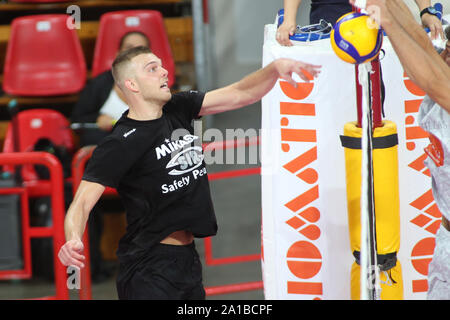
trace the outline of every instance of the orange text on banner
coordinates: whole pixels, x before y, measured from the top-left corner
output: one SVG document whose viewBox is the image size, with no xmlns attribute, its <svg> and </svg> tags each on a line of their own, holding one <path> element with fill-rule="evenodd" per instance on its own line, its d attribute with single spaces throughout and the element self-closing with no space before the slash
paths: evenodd
<svg viewBox="0 0 450 320">
<path fill-rule="evenodd" d="M 314 143 L 313 147 L 300 155 L 296 154 L 282 167 L 310 186 L 307 191 L 303 192 L 286 203 L 285 207 L 295 214 L 285 223 L 306 239 L 291 244 L 286 255 L 286 262 L 289 270 L 299 281 L 287 281 L 287 294 L 312 295 L 319 300 L 323 294 L 323 283 L 309 281 L 321 271 L 322 265 L 322 254 L 314 243 L 321 236 L 321 230 L 316 224 L 320 219 L 320 211 L 310 204 L 319 198 L 318 175 L 317 171 L 309 166 L 317 160 L 316 129 L 307 129 L 289 128 L 289 117 L 299 116 L 316 117 L 315 104 L 299 102 L 280 102 L 281 147 L 282 151 L 290 155 L 291 151 L 290 144 L 295 143 Z M 298 83 L 296 88 L 285 82 L 280 80 L 280 88 L 287 97 L 294 100 L 301 100 L 307 98 L 313 90 L 314 85 L 312 81 L 308 83 Z"/>
<path fill-rule="evenodd" d="M 427 292 L 428 288 L 426 277 L 428 273 L 428 267 L 433 255 L 435 244 L 434 236 L 439 228 L 441 214 L 434 200 L 431 189 L 430 189 L 416 199 L 410 202 L 410 205 L 421 212 L 416 217 L 410 220 L 410 223 L 430 233 L 434 237 L 426 237 L 418 240 L 411 252 L 410 260 L 413 267 L 422 277 L 412 280 L 412 289 L 414 293 Z M 425 175 L 430 176 L 430 172 L 426 167 L 423 162 L 428 156 L 421 150 L 416 150 L 416 141 L 420 139 L 428 138 L 428 134 L 416 124 L 416 117 L 423 99 L 425 92 L 412 82 L 405 73 L 404 76 L 404 82 L 406 89 L 416 97 L 404 102 L 405 108 L 405 126 L 406 146 L 407 150 L 417 153 L 418 157 L 407 166 Z"/>
</svg>

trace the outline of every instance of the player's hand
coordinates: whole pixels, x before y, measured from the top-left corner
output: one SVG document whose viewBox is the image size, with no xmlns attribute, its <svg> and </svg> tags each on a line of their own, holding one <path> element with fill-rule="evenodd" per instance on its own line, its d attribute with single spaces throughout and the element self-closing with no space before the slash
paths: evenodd
<svg viewBox="0 0 450 320">
<path fill-rule="evenodd" d="M 424 14 L 421 19 L 423 26 L 429 28 L 431 33 L 431 39 L 436 39 L 440 36 L 441 39 L 445 39 L 442 24 L 440 20 L 434 15 L 428 14 Z"/>
<path fill-rule="evenodd" d="M 386 0 L 365 0 L 365 7 L 359 7 L 364 1 L 353 0 L 349 0 L 349 3 L 359 8 L 364 9 L 368 12 L 367 13 L 376 24 L 383 26 L 391 21 L 392 17 L 386 6 Z"/>
<path fill-rule="evenodd" d="M 80 268 L 84 268 L 85 257 L 81 254 L 84 248 L 82 241 L 78 239 L 70 240 L 65 243 L 61 248 L 58 254 L 59 259 L 64 266 L 74 266 Z"/>
<path fill-rule="evenodd" d="M 280 77 L 295 87 L 297 87 L 296 81 L 292 78 L 292 74 L 295 73 L 299 75 L 301 79 L 305 81 L 305 82 L 309 82 L 311 77 L 317 77 L 321 70 L 321 66 L 302 62 L 290 59 L 277 59 L 276 62 L 276 68 L 278 72 Z"/>
<path fill-rule="evenodd" d="M 279 27 L 276 34 L 276 39 L 281 45 L 286 46 L 291 46 L 293 45 L 291 41 L 289 40 L 289 36 L 294 34 L 296 27 L 295 23 L 289 23 L 285 20 Z"/>
<path fill-rule="evenodd" d="M 98 117 L 96 122 L 98 126 L 101 130 L 107 131 L 111 131 L 112 128 L 115 122 L 115 119 L 108 115 L 104 114 L 100 114 Z"/>
<path fill-rule="evenodd" d="M 386 0 L 368 0 L 364 1 L 356 0 L 349 0 L 349 3 L 354 6 L 360 9 L 365 9 L 363 10 L 369 11 L 369 8 L 372 7 L 372 9 L 375 9 L 376 8 L 380 10 L 386 10 Z M 372 11 L 376 11 L 377 10 L 372 10 Z"/>
<path fill-rule="evenodd" d="M 373 5 L 381 7 L 386 5 L 385 4 L 386 0 L 349 0 L 349 3 L 358 8 L 363 9 L 367 9 L 368 7 Z M 365 8 L 364 6 L 365 4 Z M 361 7 L 362 6 L 364 7 Z"/>
</svg>

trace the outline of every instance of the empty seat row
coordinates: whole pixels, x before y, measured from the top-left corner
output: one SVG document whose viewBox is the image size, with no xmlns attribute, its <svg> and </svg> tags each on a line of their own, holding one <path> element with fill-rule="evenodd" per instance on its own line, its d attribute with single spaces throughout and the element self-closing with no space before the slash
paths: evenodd
<svg viewBox="0 0 450 320">
<path fill-rule="evenodd" d="M 20 17 L 13 20 L 11 26 L 11 32 L 8 43 L 4 71 L 3 89 L 7 94 L 19 96 L 52 96 L 78 93 L 84 86 L 86 79 L 86 64 L 80 42 L 75 29 L 69 27 L 72 17 L 64 14 L 46 14 Z M 152 10 L 127 10 L 105 13 L 100 19 L 93 60 L 92 77 L 109 69 L 117 53 L 120 39 L 127 33 L 133 31 L 144 32 L 150 41 L 152 50 L 162 61 L 164 67 L 169 73 L 169 86 L 173 85 L 175 77 L 175 65 L 163 19 L 160 12 Z"/>
</svg>

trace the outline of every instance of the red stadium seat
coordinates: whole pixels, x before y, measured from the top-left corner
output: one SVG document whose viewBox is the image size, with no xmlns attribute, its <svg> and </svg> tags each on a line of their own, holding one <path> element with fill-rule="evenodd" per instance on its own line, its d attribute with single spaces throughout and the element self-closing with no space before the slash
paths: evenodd
<svg viewBox="0 0 450 320">
<path fill-rule="evenodd" d="M 48 252 L 52 255 L 55 290 L 55 295 L 36 298 L 37 299 L 69 299 L 66 268 L 58 261 L 57 251 L 64 243 L 64 221 L 66 186 L 71 188 L 71 177 L 61 181 L 65 173 L 58 170 L 58 162 L 52 157 L 44 152 L 27 152 L 33 151 L 33 147 L 39 138 L 48 138 L 56 145 L 62 145 L 72 150 L 74 145 L 69 125 L 69 121 L 59 112 L 47 109 L 34 109 L 19 112 L 14 119 L 17 130 L 13 130 L 10 124 L 5 137 L 4 149 L 1 155 L 3 172 L 13 172 L 20 168 L 20 181 L 16 179 L 16 185 L 9 187 L 4 186 L 0 189 L 3 194 L 20 194 L 20 214 L 18 219 L 21 219 L 21 239 L 20 244 L 22 248 L 22 268 L 0 270 L 0 279 L 29 279 L 33 277 L 33 263 L 42 263 L 32 252 L 32 241 L 37 238 L 46 238 L 50 241 L 49 245 L 56 249 Z M 50 215 L 45 217 L 50 219 L 44 225 L 33 223 L 32 216 L 37 217 L 35 211 L 30 211 L 28 199 L 44 197 L 49 199 Z M 48 179 L 40 179 L 35 170 L 36 165 L 41 165 L 41 173 L 47 167 Z M 84 276 L 83 281 L 84 290 L 90 290 L 89 276 Z M 13 133 L 18 135 L 17 148 L 14 146 Z M 42 168 L 42 160 L 46 165 Z"/>
<path fill-rule="evenodd" d="M 86 78 L 86 66 L 82 49 L 76 31 L 67 27 L 67 20 L 73 18 L 64 14 L 50 14 L 46 15 L 25 16 L 14 19 L 11 25 L 11 33 L 7 48 L 4 72 L 3 90 L 8 94 L 22 96 L 49 96 L 71 94 L 79 92 L 84 86 Z"/>
<path fill-rule="evenodd" d="M 33 147 L 40 138 L 47 138 L 52 141 L 54 145 L 63 146 L 70 151 L 74 151 L 74 143 L 69 121 L 62 114 L 57 111 L 49 109 L 32 109 L 19 112 L 17 115 L 18 131 L 18 148 L 17 152 L 28 152 L 33 151 Z M 14 152 L 13 130 L 9 124 L 5 138 L 3 152 Z M 32 166 L 24 166 L 22 170 L 22 177 L 24 181 L 38 180 L 38 176 Z M 7 171 L 12 171 L 10 168 L 4 169 Z"/>
<path fill-rule="evenodd" d="M 175 66 L 166 30 L 165 29 L 163 18 L 160 12 L 152 10 L 126 10 L 106 13 L 101 16 L 99 30 L 96 42 L 93 61 L 92 71 L 92 75 L 95 76 L 111 68 L 112 63 L 115 58 L 119 48 L 120 39 L 127 33 L 133 31 L 140 31 L 147 35 L 150 42 L 152 51 L 162 60 L 163 66 L 169 72 L 169 88 L 173 85 L 175 77 Z"/>
</svg>

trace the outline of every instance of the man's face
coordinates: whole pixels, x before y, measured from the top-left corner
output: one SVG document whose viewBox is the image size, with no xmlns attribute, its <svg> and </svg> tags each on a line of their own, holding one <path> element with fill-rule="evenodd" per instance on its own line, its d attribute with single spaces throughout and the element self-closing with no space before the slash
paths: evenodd
<svg viewBox="0 0 450 320">
<path fill-rule="evenodd" d="M 137 56 L 132 59 L 135 70 L 135 80 L 138 86 L 140 92 L 144 100 L 163 104 L 170 100 L 171 96 L 170 88 L 168 86 L 168 71 L 162 67 L 161 61 L 155 54 L 150 53 L 148 54 L 142 54 Z"/>
</svg>

